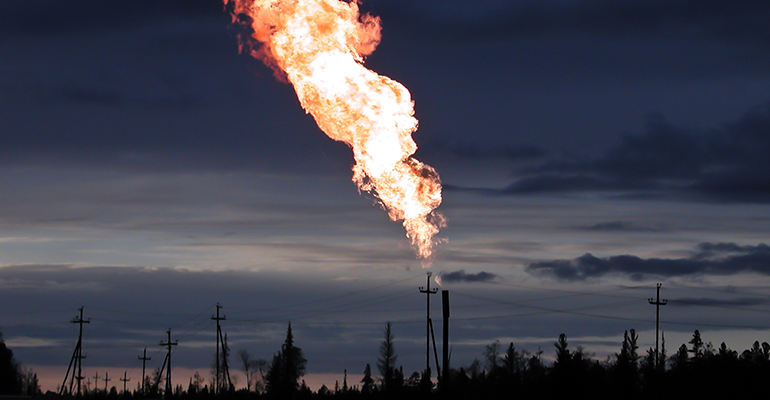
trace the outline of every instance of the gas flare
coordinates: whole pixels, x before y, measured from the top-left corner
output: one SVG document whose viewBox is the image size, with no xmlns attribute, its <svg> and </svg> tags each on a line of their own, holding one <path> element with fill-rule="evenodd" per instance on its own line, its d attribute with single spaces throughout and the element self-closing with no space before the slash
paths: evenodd
<svg viewBox="0 0 770 400">
<path fill-rule="evenodd" d="M 441 184 L 436 170 L 412 157 L 417 147 L 411 136 L 418 125 L 409 91 L 398 82 L 363 67 L 364 57 L 372 53 L 380 41 L 380 19 L 366 14 L 360 15 L 357 1 L 325 0 L 224 0 L 231 8 L 234 23 L 249 26 L 250 33 L 241 37 L 241 50 L 249 52 L 275 70 L 277 76 L 291 83 L 304 110 L 313 116 L 318 125 L 330 138 L 347 143 L 352 148 L 355 161 L 352 178 L 360 190 L 374 194 L 393 221 L 401 221 L 418 256 L 425 259 L 430 257 L 436 243 L 434 237 L 445 224 L 445 218 L 435 210 L 441 203 Z"/>
</svg>

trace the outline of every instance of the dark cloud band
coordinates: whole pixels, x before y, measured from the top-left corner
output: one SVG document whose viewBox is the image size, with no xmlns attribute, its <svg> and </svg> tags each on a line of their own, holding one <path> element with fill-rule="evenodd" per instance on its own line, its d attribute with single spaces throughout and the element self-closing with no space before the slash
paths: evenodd
<svg viewBox="0 0 770 400">
<path fill-rule="evenodd" d="M 525 269 L 532 274 L 550 276 L 567 281 L 580 281 L 612 274 L 625 275 L 637 280 L 658 277 L 686 276 L 699 274 L 728 275 L 751 272 L 770 275 L 770 246 L 763 244 L 752 246 L 741 246 L 731 243 L 701 243 L 692 257 L 675 259 L 650 258 L 645 259 L 632 255 L 622 255 L 599 258 L 588 253 L 572 260 L 558 260 L 544 261 L 531 264 Z"/>
<path fill-rule="evenodd" d="M 467 273 L 463 270 L 453 271 L 454 272 L 442 273 L 440 276 L 442 282 L 447 283 L 477 282 L 488 282 L 496 280 L 499 277 L 495 274 L 482 271 L 478 273 Z"/>
</svg>

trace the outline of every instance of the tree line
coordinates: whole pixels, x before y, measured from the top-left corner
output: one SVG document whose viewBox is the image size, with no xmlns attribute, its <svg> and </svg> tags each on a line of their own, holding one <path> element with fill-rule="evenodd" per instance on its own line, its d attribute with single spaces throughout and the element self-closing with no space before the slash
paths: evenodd
<svg viewBox="0 0 770 400">
<path fill-rule="evenodd" d="M 184 400 L 204 400 L 218 398 L 253 400 L 300 400 L 321 398 L 346 400 L 399 398 L 493 399 L 535 397 L 545 399 L 584 395 L 599 399 L 639 399 L 646 398 L 675 399 L 699 396 L 757 396 L 766 394 L 765 378 L 770 372 L 770 343 L 755 341 L 751 348 L 739 352 L 731 349 L 723 342 L 717 347 L 703 341 L 699 331 L 695 330 L 690 341 L 681 345 L 673 355 L 667 357 L 664 337 L 660 351 L 650 348 L 643 354 L 639 353 L 638 336 L 633 328 L 625 332 L 618 352 L 600 361 L 580 346 L 571 349 L 566 335 L 561 333 L 554 343 L 552 363 L 544 360 L 542 349 L 533 353 L 517 349 L 514 343 L 504 345 L 496 341 L 486 346 L 478 358 L 466 366 L 450 369 L 449 382 L 436 382 L 431 376 L 431 370 L 415 371 L 407 376 L 397 362 L 396 344 L 391 323 L 386 323 L 376 365 L 379 375 L 373 375 L 371 364 L 363 366 L 363 380 L 348 383 L 346 370 L 342 383 L 336 382 L 333 388 L 324 386 L 313 392 L 303 381 L 307 362 L 300 347 L 295 345 L 293 331 L 289 323 L 284 342 L 269 362 L 254 358 L 245 350 L 239 351 L 241 369 L 246 378 L 246 387 L 236 390 L 232 382 L 217 388 L 205 384 L 205 379 L 196 373 L 187 386 L 176 385 L 173 393 L 163 393 L 158 370 L 153 377 L 145 377 L 145 389 L 119 393 L 115 387 L 108 391 L 85 391 L 84 398 L 125 400 L 163 397 Z M 40 393 L 36 375 L 16 361 L 11 350 L 7 348 L 0 333 L 0 395 L 34 395 Z M 222 350 L 225 366 L 230 353 L 228 345 Z M 222 382 L 221 377 L 212 377 L 211 382 Z"/>
<path fill-rule="evenodd" d="M 15 358 L 12 350 L 7 347 L 3 338 L 2 332 L 0 332 L 0 396 L 7 395 L 26 395 L 31 396 L 37 394 L 40 390 L 37 375 L 30 369 L 26 368 L 20 363 Z"/>
</svg>

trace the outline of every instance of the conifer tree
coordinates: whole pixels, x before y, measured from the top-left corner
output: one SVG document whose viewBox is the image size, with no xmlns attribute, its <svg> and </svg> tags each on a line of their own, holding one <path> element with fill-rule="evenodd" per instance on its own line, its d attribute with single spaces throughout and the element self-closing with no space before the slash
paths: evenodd
<svg viewBox="0 0 770 400">
<path fill-rule="evenodd" d="M 367 363 L 363 372 L 363 377 L 361 381 L 362 385 L 361 392 L 365 394 L 372 392 L 374 385 L 374 380 L 371 375 L 371 368 L 369 363 Z"/>
<path fill-rule="evenodd" d="M 279 352 L 274 355 L 270 368 L 267 373 L 265 378 L 268 393 L 274 394 L 280 397 L 289 397 L 299 390 L 299 379 L 305 374 L 305 366 L 307 361 L 304 357 L 301 348 L 294 346 L 293 334 L 290 322 L 289 324 L 286 339 Z"/>
<path fill-rule="evenodd" d="M 392 326 L 390 322 L 387 322 L 384 331 L 385 338 L 381 344 L 380 349 L 380 356 L 378 359 L 378 368 L 382 376 L 383 388 L 385 390 L 391 390 L 395 384 L 395 363 L 397 358 L 393 341 Z"/>
<path fill-rule="evenodd" d="M 554 365 L 556 367 L 561 366 L 563 367 L 569 364 L 571 360 L 571 355 L 568 346 L 567 338 L 565 334 L 561 333 L 558 338 L 557 342 L 553 343 L 556 349 L 556 359 Z"/>
<path fill-rule="evenodd" d="M 699 330 L 694 330 L 693 337 L 689 343 L 692 347 L 688 351 L 692 353 L 694 358 L 697 360 L 702 358 L 704 354 L 704 344 L 702 340 L 700 335 Z"/>
<path fill-rule="evenodd" d="M 512 376 L 519 371 L 519 355 L 515 348 L 515 347 L 512 341 L 506 350 L 505 355 L 503 359 L 503 367 L 505 372 L 508 376 Z"/>
</svg>

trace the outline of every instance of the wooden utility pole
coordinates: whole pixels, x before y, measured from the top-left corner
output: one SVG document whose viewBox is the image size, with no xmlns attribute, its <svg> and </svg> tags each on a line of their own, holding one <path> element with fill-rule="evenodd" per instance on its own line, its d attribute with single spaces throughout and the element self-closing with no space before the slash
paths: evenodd
<svg viewBox="0 0 770 400">
<path fill-rule="evenodd" d="M 105 377 L 103 380 L 105 383 L 105 394 L 109 393 L 108 392 L 108 382 L 112 380 L 112 379 L 109 378 L 109 376 L 108 372 L 105 373 Z"/>
<path fill-rule="evenodd" d="M 437 293 L 438 289 L 430 289 L 430 278 L 432 274 L 431 272 L 427 272 L 426 287 L 419 287 L 419 292 L 426 294 L 427 303 L 426 336 L 426 373 L 429 373 L 430 369 L 430 348 L 431 330 L 430 307 L 430 295 Z"/>
<path fill-rule="evenodd" d="M 99 378 L 98 371 L 96 371 L 94 377 L 94 393 L 97 393 L 98 391 L 98 384 Z"/>
<path fill-rule="evenodd" d="M 655 301 L 651 298 L 647 299 L 649 303 L 656 306 L 656 332 L 655 355 L 655 365 L 656 371 L 659 371 L 660 366 L 659 363 L 660 356 L 659 351 L 659 324 L 660 306 L 664 306 L 667 304 L 667 300 L 661 300 L 660 295 L 661 283 L 657 283 L 657 295 Z"/>
<path fill-rule="evenodd" d="M 440 380 L 442 393 L 446 396 L 448 395 L 450 374 L 449 371 L 449 320 L 450 316 L 449 297 L 449 290 L 442 290 L 443 329 L 443 355 L 442 365 L 443 371 L 443 375 Z"/>
<path fill-rule="evenodd" d="M 178 345 L 178 341 L 174 342 L 171 342 L 171 332 L 170 327 L 167 332 L 168 338 L 168 342 L 160 342 L 160 346 L 167 346 L 166 367 L 166 381 L 165 398 L 170 399 L 172 395 L 173 389 L 171 378 L 171 352 L 172 346 Z"/>
<path fill-rule="evenodd" d="M 142 368 L 141 387 L 141 391 L 143 395 L 146 395 L 145 379 L 146 377 L 145 373 L 146 361 L 151 360 L 151 357 L 146 357 L 146 352 L 147 348 L 145 347 L 143 352 L 143 356 L 137 358 L 142 361 Z"/>
<path fill-rule="evenodd" d="M 82 344 L 83 324 L 90 324 L 90 320 L 83 320 L 83 313 L 84 307 L 79 308 L 79 316 L 72 319 L 70 323 L 79 324 L 79 333 L 78 340 L 69 365 L 59 392 L 60 395 L 67 394 L 71 395 L 73 390 L 74 381 L 77 381 L 77 395 L 82 396 L 81 387 L 81 382 L 84 378 L 82 375 L 82 359 L 87 358 L 82 353 Z M 68 388 L 67 383 L 68 377 L 70 382 Z M 71 371 L 73 375 L 69 375 Z"/>
<path fill-rule="evenodd" d="M 123 382 L 123 393 L 126 393 L 126 383 L 132 379 L 128 378 L 127 377 L 127 371 L 124 371 L 124 375 L 123 378 L 119 378 L 121 379 L 119 380 Z"/>
<path fill-rule="evenodd" d="M 211 319 L 216 321 L 217 328 L 216 361 L 215 392 L 216 394 L 220 394 L 225 384 L 228 392 L 232 386 L 227 359 L 225 352 L 226 351 L 224 339 L 221 328 L 220 321 L 226 320 L 226 316 L 220 316 L 220 309 L 223 308 L 218 302 L 216 308 L 217 312 L 216 316 L 212 316 Z M 220 346 L 222 350 L 222 362 L 220 362 Z M 226 382 L 223 378 L 226 378 Z"/>
</svg>

